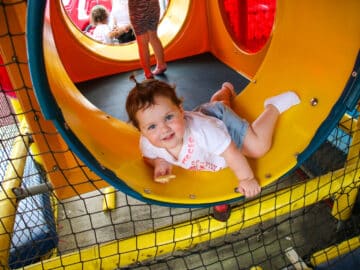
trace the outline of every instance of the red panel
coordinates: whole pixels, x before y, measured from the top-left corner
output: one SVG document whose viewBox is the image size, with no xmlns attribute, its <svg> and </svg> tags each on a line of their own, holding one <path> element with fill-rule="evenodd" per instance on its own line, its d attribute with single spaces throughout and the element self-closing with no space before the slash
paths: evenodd
<svg viewBox="0 0 360 270">
<path fill-rule="evenodd" d="M 245 51 L 251 53 L 255 53 L 262 49 L 266 43 L 271 33 L 274 21 L 276 2 L 276 0 L 224 0 L 219 2 L 222 7 L 222 11 L 224 20 L 229 32 L 231 33 L 233 39 L 240 48 Z"/>
<path fill-rule="evenodd" d="M 8 95 L 12 97 L 16 97 L 16 95 L 13 89 L 12 85 L 2 58 L 0 54 L 0 88 Z"/>
</svg>

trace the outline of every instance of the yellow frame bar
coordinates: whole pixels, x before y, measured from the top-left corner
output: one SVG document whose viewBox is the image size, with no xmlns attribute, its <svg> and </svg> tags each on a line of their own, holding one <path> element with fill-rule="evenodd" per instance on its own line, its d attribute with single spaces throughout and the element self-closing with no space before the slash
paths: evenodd
<svg viewBox="0 0 360 270">
<path fill-rule="evenodd" d="M 229 220 L 225 223 L 206 217 L 162 229 L 123 240 L 115 241 L 106 244 L 98 245 L 72 253 L 68 254 L 25 267 L 25 269 L 97 269 L 113 269 L 117 267 L 125 267 L 179 250 L 189 249 L 198 244 L 254 225 L 294 211 L 334 196 L 339 192 L 348 192 L 360 186 L 360 170 L 354 165 L 339 170 L 308 181 L 302 184 L 284 189 L 249 202 L 242 206 L 234 209 Z"/>
<path fill-rule="evenodd" d="M 333 245 L 323 250 L 317 252 L 312 255 L 310 259 L 312 265 L 316 266 L 329 261 L 336 258 L 337 257 L 343 255 L 352 251 L 360 247 L 360 236 L 356 236 L 337 245 Z"/>
<path fill-rule="evenodd" d="M 344 122 L 343 126 L 341 121 L 340 125 L 350 136 L 351 134 L 352 140 L 348 152 L 346 164 L 350 165 L 351 164 L 355 164 L 359 162 L 360 144 L 360 123 L 357 119 L 352 119 L 348 116 L 346 114 L 343 118 Z M 342 193 L 340 192 L 335 196 L 332 211 L 332 215 L 339 220 L 347 220 L 351 215 L 353 207 L 355 204 L 358 194 L 358 189 L 354 189 L 347 193 Z"/>
</svg>

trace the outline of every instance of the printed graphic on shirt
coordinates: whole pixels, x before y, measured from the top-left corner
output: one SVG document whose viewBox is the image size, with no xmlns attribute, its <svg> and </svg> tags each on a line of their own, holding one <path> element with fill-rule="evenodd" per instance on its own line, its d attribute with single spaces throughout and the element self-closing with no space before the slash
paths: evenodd
<svg viewBox="0 0 360 270">
<path fill-rule="evenodd" d="M 195 156 L 195 159 L 193 158 L 195 145 L 196 142 L 192 136 L 189 136 L 186 142 L 185 148 L 186 152 L 184 156 L 181 161 L 182 165 L 190 170 L 203 171 L 203 170 L 210 171 L 216 171 L 220 170 L 219 166 L 212 162 L 208 160 L 204 160 L 198 159 Z"/>
</svg>

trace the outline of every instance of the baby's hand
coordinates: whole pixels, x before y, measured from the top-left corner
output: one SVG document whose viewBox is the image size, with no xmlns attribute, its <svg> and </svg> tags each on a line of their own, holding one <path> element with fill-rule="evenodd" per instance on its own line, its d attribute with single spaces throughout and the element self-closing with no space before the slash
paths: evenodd
<svg viewBox="0 0 360 270">
<path fill-rule="evenodd" d="M 165 183 L 169 182 L 171 178 L 172 179 L 176 177 L 176 176 L 171 174 L 172 170 L 172 165 L 166 161 L 160 158 L 158 158 L 154 160 L 154 179 L 156 182 Z"/>
<path fill-rule="evenodd" d="M 261 189 L 261 188 L 256 179 L 254 178 L 250 179 L 242 180 L 239 182 L 238 188 L 238 191 L 244 195 L 246 197 L 253 197 L 260 193 Z"/>
</svg>

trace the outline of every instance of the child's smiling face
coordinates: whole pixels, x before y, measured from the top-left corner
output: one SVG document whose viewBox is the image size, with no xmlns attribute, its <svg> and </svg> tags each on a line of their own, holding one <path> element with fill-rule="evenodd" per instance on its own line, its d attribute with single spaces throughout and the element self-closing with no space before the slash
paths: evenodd
<svg viewBox="0 0 360 270">
<path fill-rule="evenodd" d="M 183 109 L 172 103 L 169 98 L 161 96 L 154 97 L 155 104 L 148 107 L 148 108 L 140 110 L 136 113 L 136 117 L 139 123 L 139 127 L 141 132 L 154 146 L 167 149 L 171 153 L 178 153 L 182 146 L 185 129 L 185 122 Z"/>
</svg>

